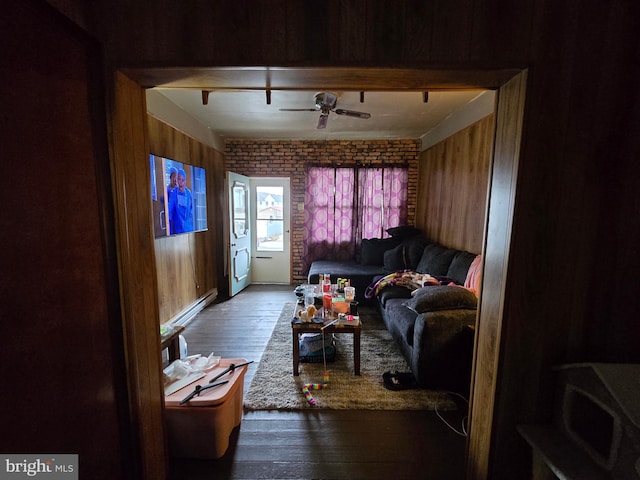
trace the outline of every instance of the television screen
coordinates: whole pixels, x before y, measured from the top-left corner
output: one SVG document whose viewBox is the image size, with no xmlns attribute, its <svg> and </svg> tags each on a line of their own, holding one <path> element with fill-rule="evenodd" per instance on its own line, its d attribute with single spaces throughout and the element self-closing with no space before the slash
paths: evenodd
<svg viewBox="0 0 640 480">
<path fill-rule="evenodd" d="M 151 154 L 150 158 L 151 176 L 151 195 L 153 208 L 154 232 L 156 238 L 170 235 L 207 230 L 206 176 L 204 168 L 194 166 L 167 158 Z"/>
</svg>

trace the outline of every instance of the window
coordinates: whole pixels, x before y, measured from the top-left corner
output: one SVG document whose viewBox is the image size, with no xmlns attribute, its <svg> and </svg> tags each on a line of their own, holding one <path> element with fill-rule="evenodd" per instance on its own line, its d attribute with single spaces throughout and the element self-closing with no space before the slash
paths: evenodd
<svg viewBox="0 0 640 480">
<path fill-rule="evenodd" d="M 385 237 L 387 228 L 405 224 L 407 219 L 408 179 L 408 169 L 404 167 L 354 168 L 332 167 L 310 167 L 307 172 L 305 197 L 304 248 L 304 258 L 307 265 L 317 259 L 334 259 L 339 260 L 353 258 L 356 247 L 363 238 Z"/>
<path fill-rule="evenodd" d="M 283 237 L 284 231 L 283 200 L 284 194 L 283 187 L 258 186 L 256 188 L 257 209 L 256 212 L 256 249 L 259 251 L 277 251 L 281 252 L 284 250 Z"/>
</svg>

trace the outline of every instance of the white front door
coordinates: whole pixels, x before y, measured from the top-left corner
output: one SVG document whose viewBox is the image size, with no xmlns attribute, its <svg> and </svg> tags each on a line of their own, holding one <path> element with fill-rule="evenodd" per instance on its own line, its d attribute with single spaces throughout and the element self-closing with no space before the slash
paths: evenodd
<svg viewBox="0 0 640 480">
<path fill-rule="evenodd" d="M 252 240 L 252 282 L 257 283 L 291 284 L 290 233 L 290 178 L 259 178 L 251 177 L 251 203 L 253 207 L 251 211 L 253 231 Z"/>
<path fill-rule="evenodd" d="M 249 178 L 232 172 L 227 172 L 229 217 L 230 221 L 229 228 L 229 288 L 230 296 L 234 296 L 252 282 L 251 267 L 251 228 L 249 184 Z"/>
</svg>

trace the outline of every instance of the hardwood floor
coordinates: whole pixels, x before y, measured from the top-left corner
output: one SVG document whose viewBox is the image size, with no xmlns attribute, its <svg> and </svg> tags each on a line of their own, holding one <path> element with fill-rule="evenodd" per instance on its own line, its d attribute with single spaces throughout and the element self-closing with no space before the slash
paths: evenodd
<svg viewBox="0 0 640 480">
<path fill-rule="evenodd" d="M 465 438 L 451 430 L 433 411 L 353 411 L 312 410 L 289 412 L 267 411 L 245 412 L 240 426 L 232 432 L 229 449 L 219 460 L 171 459 L 169 479 L 173 480 L 236 479 L 464 479 Z M 250 365 L 245 378 L 245 393 L 249 387 L 258 363 L 285 302 L 295 300 L 292 286 L 252 285 L 231 299 L 207 307 L 188 325 L 183 335 L 187 341 L 189 354 L 199 353 L 208 355 L 211 351 L 226 358 L 245 358 L 256 362 Z M 449 423 L 459 430 L 465 412 L 463 403 L 459 411 L 442 414 Z"/>
</svg>

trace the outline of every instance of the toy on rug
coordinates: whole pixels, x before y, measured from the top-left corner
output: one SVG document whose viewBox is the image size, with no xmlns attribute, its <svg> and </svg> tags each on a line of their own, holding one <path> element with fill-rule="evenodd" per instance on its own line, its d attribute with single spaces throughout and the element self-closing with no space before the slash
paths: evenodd
<svg viewBox="0 0 640 480">
<path fill-rule="evenodd" d="M 326 353 L 324 339 L 324 329 L 335 323 L 338 320 L 334 320 L 321 328 L 322 336 L 322 344 L 323 358 L 324 372 L 323 376 L 322 383 L 307 383 L 302 387 L 302 391 L 308 403 L 312 406 L 316 406 L 317 402 L 316 401 L 311 393 L 311 390 L 321 390 L 328 387 L 329 381 L 329 373 L 327 369 L 326 358 Z"/>
<path fill-rule="evenodd" d="M 313 406 L 317 405 L 316 401 L 311 393 L 311 390 L 320 390 L 328 387 L 329 379 L 329 375 L 327 371 L 324 371 L 322 383 L 310 383 L 306 384 L 302 387 L 302 391 L 305 397 L 309 404 Z"/>
</svg>

